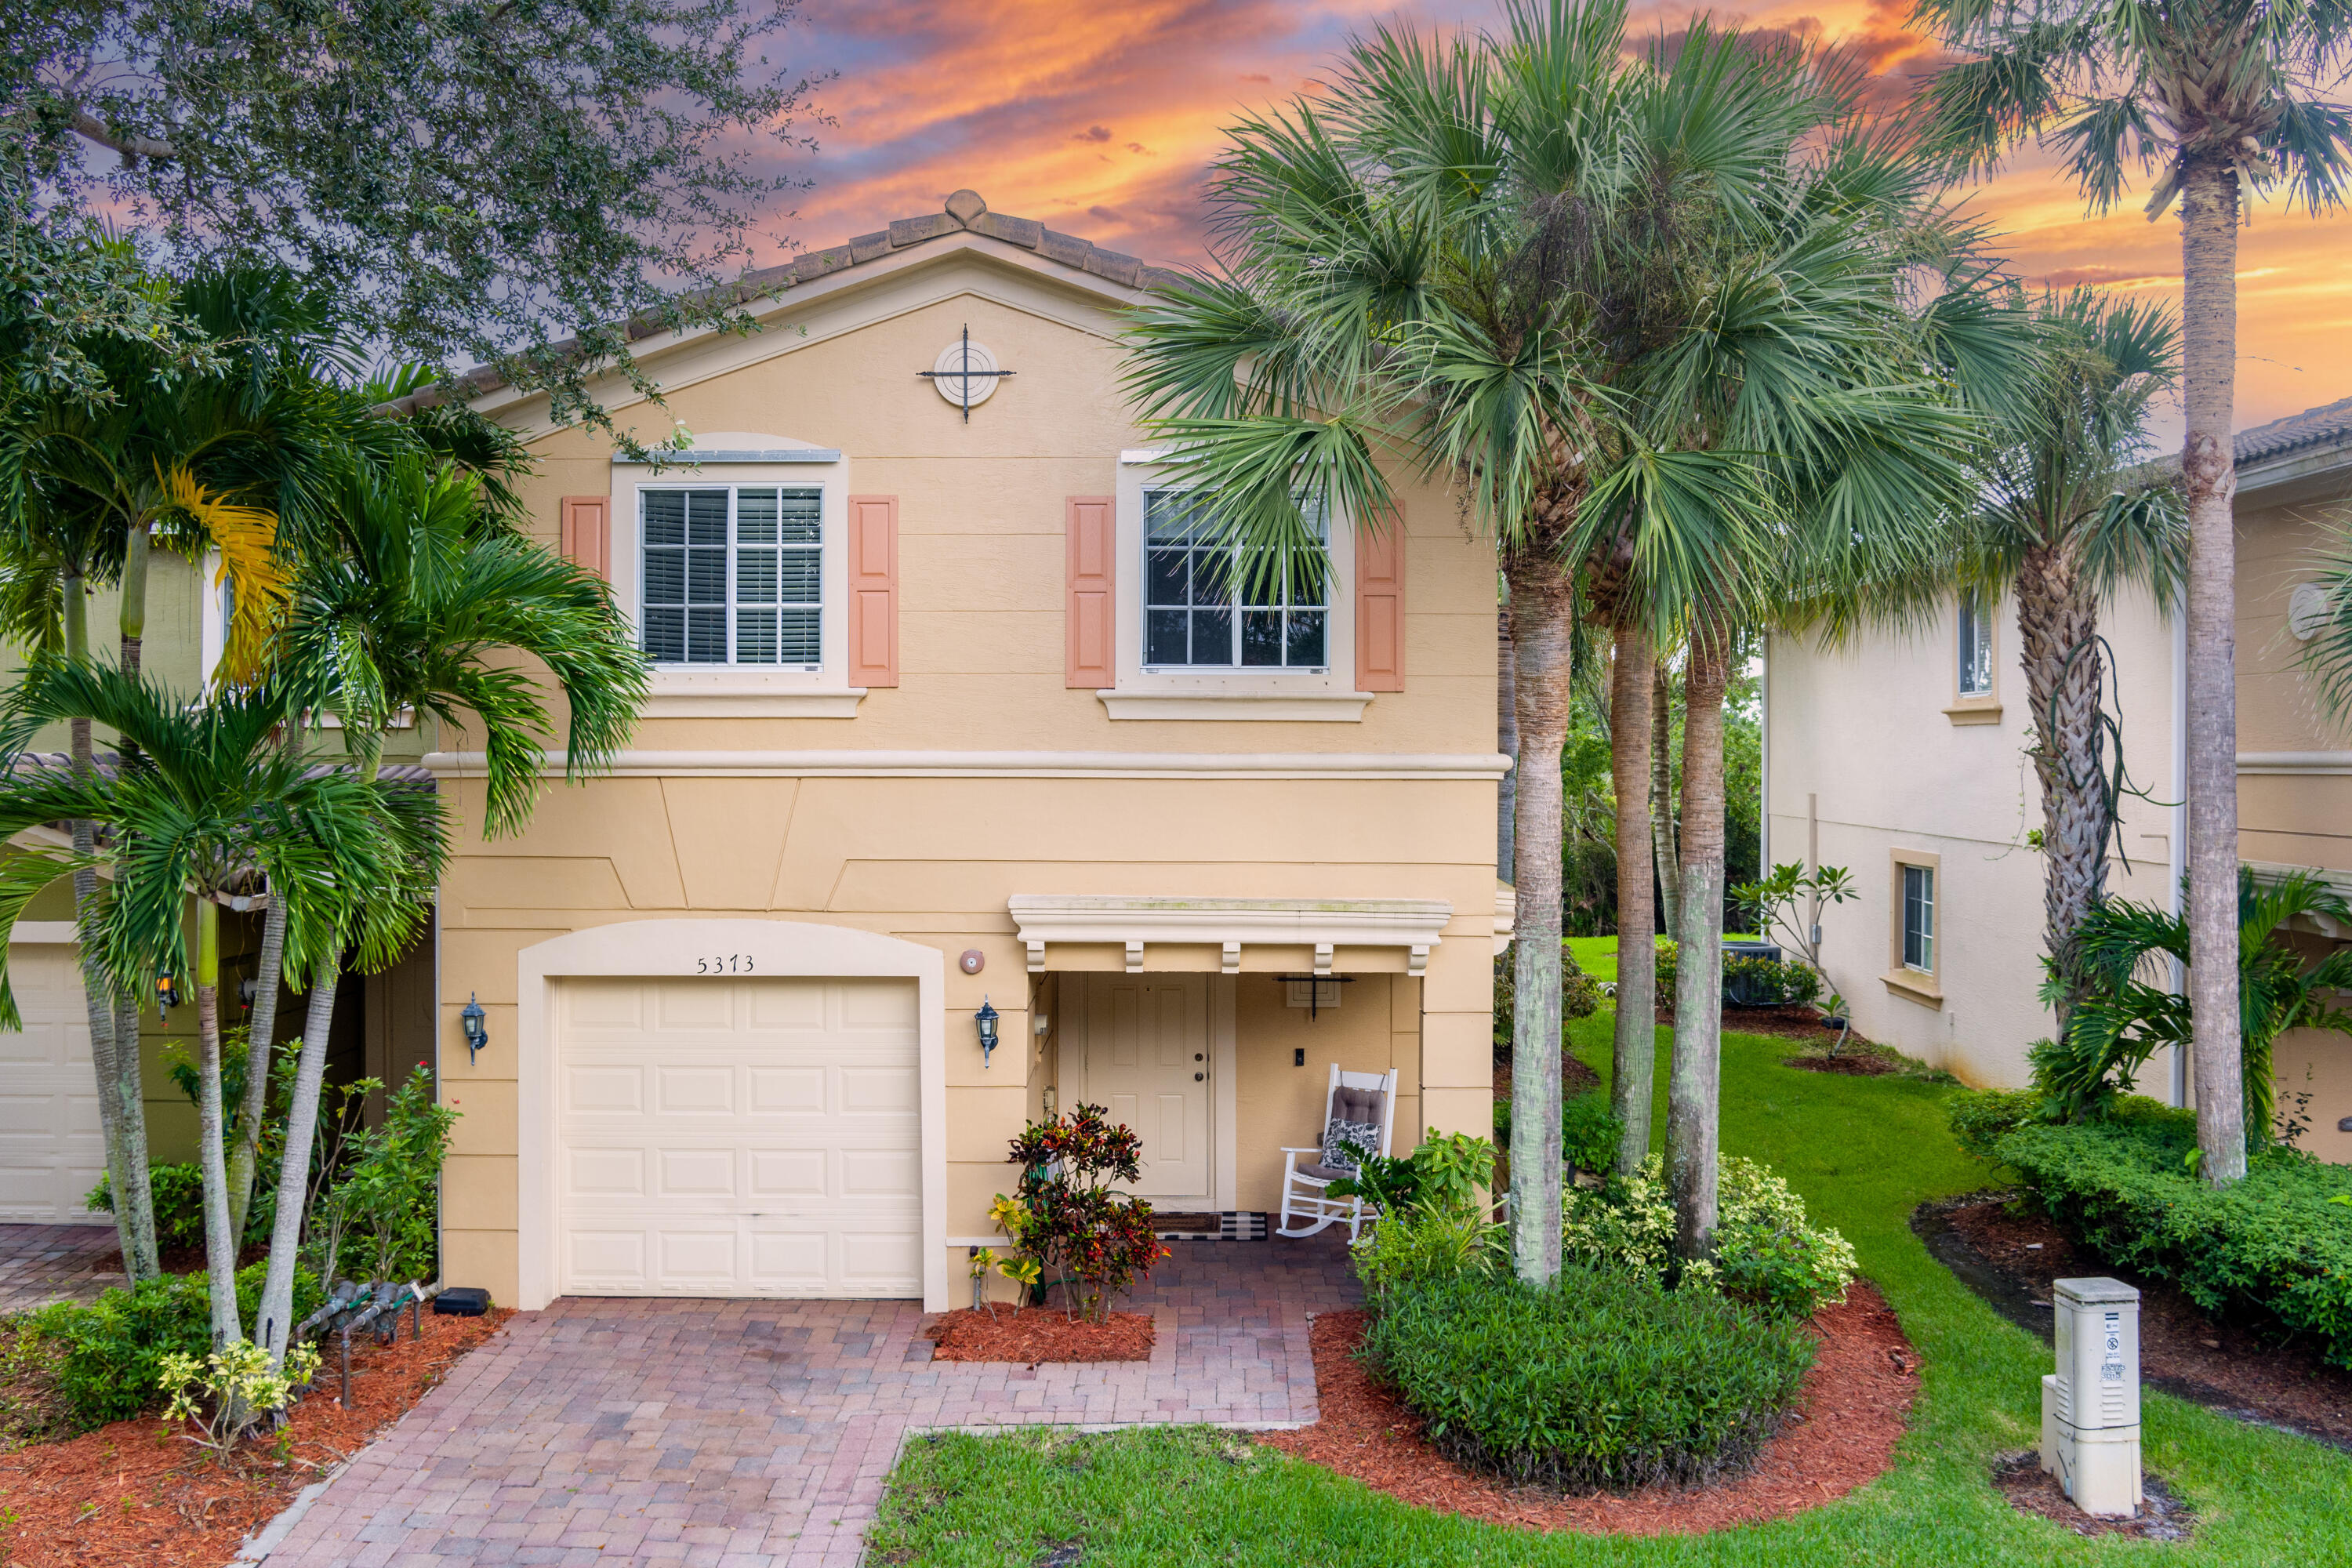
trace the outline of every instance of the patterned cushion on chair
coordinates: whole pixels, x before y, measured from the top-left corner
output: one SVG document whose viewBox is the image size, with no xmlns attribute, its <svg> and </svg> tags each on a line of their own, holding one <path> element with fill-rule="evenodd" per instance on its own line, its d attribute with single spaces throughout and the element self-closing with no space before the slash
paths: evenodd
<svg viewBox="0 0 2352 1568">
<path fill-rule="evenodd" d="M 1377 1151 L 1381 1140 L 1378 1122 L 1350 1120 L 1344 1115 L 1336 1115 L 1328 1121 L 1323 1142 L 1323 1165 L 1351 1175 L 1360 1166 L 1355 1149 Z"/>
</svg>

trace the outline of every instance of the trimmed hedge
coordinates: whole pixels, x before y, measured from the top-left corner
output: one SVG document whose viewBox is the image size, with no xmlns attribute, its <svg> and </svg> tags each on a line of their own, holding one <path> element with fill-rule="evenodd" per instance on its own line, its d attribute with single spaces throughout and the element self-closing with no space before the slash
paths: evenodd
<svg viewBox="0 0 2352 1568">
<path fill-rule="evenodd" d="M 2197 1176 L 2187 1163 L 2196 1146 L 2194 1114 L 2127 1099 L 2116 1120 L 2076 1125 L 2020 1125 L 1993 1142 L 1994 1157 L 2018 1170 L 2036 1204 L 2117 1265 L 2169 1280 L 2207 1314 L 2256 1318 L 2317 1340 L 2330 1363 L 2352 1368 L 2352 1169 L 2277 1147 L 2254 1155 L 2245 1179 L 2218 1192 Z"/>
<path fill-rule="evenodd" d="M 1794 1324 L 1779 1324 L 1709 1289 L 1673 1292 L 1624 1271 L 1570 1267 L 1553 1289 L 1530 1288 L 1506 1275 L 1474 1273 L 1402 1283 L 1391 1289 L 1368 1330 L 1362 1354 L 1426 1423 L 1429 1439 L 1451 1459 L 1511 1481 L 1574 1489 L 1628 1489 L 1660 1481 L 1694 1484 L 1748 1465 L 1779 1426 L 1814 1357 L 1814 1342 Z"/>
<path fill-rule="evenodd" d="M 163 1359 L 174 1352 L 203 1359 L 211 1350 L 209 1285 L 203 1274 L 146 1279 L 134 1289 L 109 1289 L 91 1305 L 59 1302 L 27 1315 L 24 1321 L 31 1331 L 64 1349 L 56 1386 L 76 1420 L 85 1429 L 136 1416 L 161 1402 L 159 1381 Z M 260 1328 L 254 1321 L 267 1267 L 264 1259 L 239 1270 L 236 1279 L 241 1321 L 251 1338 Z M 293 1311 L 298 1322 L 318 1308 L 324 1299 L 312 1274 L 296 1269 Z"/>
</svg>

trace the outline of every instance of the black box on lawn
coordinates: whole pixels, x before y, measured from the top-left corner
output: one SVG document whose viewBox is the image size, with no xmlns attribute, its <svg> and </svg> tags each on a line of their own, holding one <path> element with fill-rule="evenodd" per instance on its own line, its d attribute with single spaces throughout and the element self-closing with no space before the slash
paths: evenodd
<svg viewBox="0 0 2352 1568">
<path fill-rule="evenodd" d="M 433 1310 L 438 1315 L 483 1316 L 489 1307 L 489 1295 L 487 1289 L 476 1288 L 452 1288 L 444 1289 L 433 1301 Z"/>
</svg>

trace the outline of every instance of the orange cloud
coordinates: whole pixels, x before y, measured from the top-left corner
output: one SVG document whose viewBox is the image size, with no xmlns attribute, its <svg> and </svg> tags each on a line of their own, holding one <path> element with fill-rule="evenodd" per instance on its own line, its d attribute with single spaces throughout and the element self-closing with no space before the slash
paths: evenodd
<svg viewBox="0 0 2352 1568">
<path fill-rule="evenodd" d="M 832 118 L 816 157 L 793 170 L 814 181 L 776 225 L 803 244 L 823 246 L 936 207 L 951 190 L 969 184 L 998 210 L 1030 216 L 1155 261 L 1183 265 L 1202 259 L 1202 179 L 1235 116 L 1311 87 L 1351 31 L 1398 20 L 1426 28 L 1490 26 L 1500 14 L 1491 0 L 1153 0 L 1108 6 L 1096 0 L 859 0 L 816 14 L 793 64 L 840 69 L 820 105 Z M 2345 395 L 2351 384 L 2352 272 L 2340 259 L 2352 237 L 2352 216 L 2292 214 L 2263 203 L 2241 237 L 2240 422 L 2250 425 Z M 2022 279 L 2178 297 L 2178 227 L 2145 222 L 2136 206 L 2095 218 L 2053 159 L 2029 150 L 1969 197 Z M 1892 105 L 1948 60 L 1910 22 L 1910 0 L 1811 0 L 1721 18 L 1835 47 L 1871 79 L 1874 101 Z M 1637 36 L 1677 32 L 1693 12 L 1687 5 L 1644 6 L 1634 18 Z"/>
</svg>

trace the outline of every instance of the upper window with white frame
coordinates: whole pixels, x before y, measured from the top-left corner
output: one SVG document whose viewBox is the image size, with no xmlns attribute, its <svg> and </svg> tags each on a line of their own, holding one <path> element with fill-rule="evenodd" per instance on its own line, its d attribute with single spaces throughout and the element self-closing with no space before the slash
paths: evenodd
<svg viewBox="0 0 2352 1568">
<path fill-rule="evenodd" d="M 1958 600 L 1957 650 L 1958 696 L 1964 699 L 1988 698 L 1993 694 L 1994 666 L 1992 610 L 1980 590 L 1972 588 L 1962 591 Z"/>
<path fill-rule="evenodd" d="M 640 622 L 644 651 L 656 665 L 733 666 L 814 671 L 823 663 L 823 489 L 814 487 L 766 484 L 640 489 L 642 550 Z"/>
<path fill-rule="evenodd" d="M 1144 631 L 1142 660 L 1147 670 L 1256 669 L 1322 672 L 1329 668 L 1331 569 L 1328 524 L 1318 516 L 1313 523 L 1323 546 L 1310 559 L 1302 554 L 1272 561 L 1225 541 L 1204 504 L 1181 489 L 1147 488 L 1144 493 Z"/>
<path fill-rule="evenodd" d="M 1936 965 L 1936 868 L 1919 864 L 1902 864 L 1901 868 L 1901 958 L 1904 968 L 1933 975 Z"/>
</svg>

